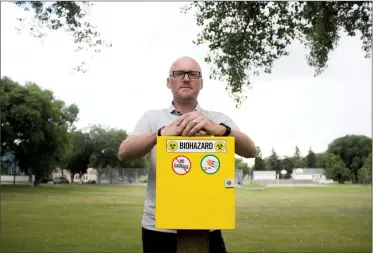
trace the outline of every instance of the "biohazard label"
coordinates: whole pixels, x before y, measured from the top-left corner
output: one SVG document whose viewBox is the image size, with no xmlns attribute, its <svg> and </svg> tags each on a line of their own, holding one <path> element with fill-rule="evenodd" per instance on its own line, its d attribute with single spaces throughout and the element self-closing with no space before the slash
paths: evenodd
<svg viewBox="0 0 373 253">
<path fill-rule="evenodd" d="M 172 162 L 172 168 L 175 173 L 179 175 L 183 175 L 188 174 L 191 168 L 191 162 L 187 157 L 183 156 L 178 156 L 174 158 Z"/>
<path fill-rule="evenodd" d="M 216 156 L 212 155 L 206 155 L 201 161 L 201 169 L 207 174 L 215 174 L 220 168 L 220 162 L 218 158 Z"/>
<path fill-rule="evenodd" d="M 201 152 L 209 152 L 207 153 L 216 152 L 220 152 L 218 153 L 226 152 L 226 141 L 224 140 L 167 140 L 167 152 L 188 152 L 192 153 Z"/>
</svg>

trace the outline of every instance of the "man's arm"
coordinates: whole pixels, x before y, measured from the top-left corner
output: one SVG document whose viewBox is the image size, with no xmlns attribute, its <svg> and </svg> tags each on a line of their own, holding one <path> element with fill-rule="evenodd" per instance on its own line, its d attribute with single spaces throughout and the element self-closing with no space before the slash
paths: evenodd
<svg viewBox="0 0 373 253">
<path fill-rule="evenodd" d="M 232 128 L 230 134 L 228 135 L 235 138 L 235 153 L 240 156 L 247 158 L 255 158 L 256 154 L 256 148 L 255 144 L 249 136 L 237 129 Z M 226 128 L 224 126 L 214 123 L 216 122 L 210 121 L 212 125 L 212 132 L 216 133 L 215 136 L 221 136 L 226 132 Z M 234 123 L 232 124 L 233 120 L 232 122 L 228 122 L 226 123 L 229 127 L 229 123 L 235 127 L 237 126 Z"/>
<path fill-rule="evenodd" d="M 150 112 L 146 112 L 142 117 L 137 124 L 132 134 L 125 139 L 121 144 L 119 148 L 118 154 L 118 158 L 121 162 L 132 160 L 145 155 L 150 152 L 155 145 L 157 141 L 158 131 L 152 123 L 156 120 L 156 116 Z M 182 123 L 186 115 L 180 117 L 172 122 L 167 126 L 161 130 L 161 136 L 179 136 L 185 126 L 186 122 Z M 206 131 L 201 130 L 196 133 L 197 136 L 202 136 L 206 135 Z"/>
<path fill-rule="evenodd" d="M 248 136 L 244 133 L 238 130 L 233 130 L 232 128 L 230 135 L 228 136 L 231 136 L 235 138 L 235 153 L 240 156 L 247 158 L 255 158 L 256 154 L 256 148 L 255 144 L 249 136 Z M 223 135 L 225 131 L 225 127 L 224 126 L 223 133 Z"/>
<path fill-rule="evenodd" d="M 145 155 L 150 152 L 152 148 L 156 145 L 157 134 L 154 128 L 152 123 L 156 115 L 152 111 L 148 111 L 142 116 L 136 125 L 133 131 L 121 144 L 118 151 L 118 158 L 121 162 L 133 160 L 140 157 Z"/>
<path fill-rule="evenodd" d="M 152 148 L 156 145 L 157 135 L 156 131 L 153 133 L 145 134 L 134 136 L 128 136 L 121 144 L 119 148 L 118 155 L 118 159 L 123 162 L 133 160 L 137 158 L 145 155 L 150 152 Z"/>
<path fill-rule="evenodd" d="M 214 131 L 216 131 L 216 136 L 220 136 L 224 134 L 226 132 L 226 128 L 224 126 L 220 125 L 220 123 L 224 123 L 225 124 L 231 128 L 231 131 L 229 135 L 230 136 L 235 138 L 235 153 L 240 156 L 247 158 L 255 158 L 256 154 L 256 146 L 252 139 L 246 134 L 242 132 L 233 120 L 228 116 L 222 113 L 219 113 L 216 118 L 211 121 L 212 122 Z"/>
</svg>

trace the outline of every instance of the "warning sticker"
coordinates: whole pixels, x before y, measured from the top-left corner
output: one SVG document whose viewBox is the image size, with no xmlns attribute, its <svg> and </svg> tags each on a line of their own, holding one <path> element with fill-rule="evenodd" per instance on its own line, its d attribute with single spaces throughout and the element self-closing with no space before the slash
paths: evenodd
<svg viewBox="0 0 373 253">
<path fill-rule="evenodd" d="M 225 142 L 221 141 L 219 141 L 215 143 L 214 147 L 217 152 L 221 152 L 221 151 L 225 150 Z"/>
<path fill-rule="evenodd" d="M 172 164 L 172 168 L 175 173 L 179 175 L 184 175 L 188 173 L 190 171 L 191 167 L 191 162 L 187 157 L 183 156 L 177 156 L 177 157 L 173 159 Z"/>
<path fill-rule="evenodd" d="M 171 141 L 167 143 L 167 149 L 171 151 L 176 151 L 178 148 L 178 143 L 174 141 Z"/>
<path fill-rule="evenodd" d="M 218 158 L 216 156 L 212 155 L 206 155 L 201 161 L 201 169 L 207 174 L 215 174 L 220 168 L 220 162 Z"/>
<path fill-rule="evenodd" d="M 189 153 L 208 152 L 210 153 L 215 152 L 220 152 L 218 153 L 226 152 L 226 141 L 224 140 L 167 140 L 167 152 L 191 152 Z"/>
</svg>

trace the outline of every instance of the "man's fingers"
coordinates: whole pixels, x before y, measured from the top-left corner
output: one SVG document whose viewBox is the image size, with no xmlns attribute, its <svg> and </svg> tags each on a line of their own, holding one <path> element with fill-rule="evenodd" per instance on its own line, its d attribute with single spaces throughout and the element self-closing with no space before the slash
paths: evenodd
<svg viewBox="0 0 373 253">
<path fill-rule="evenodd" d="M 196 134 L 205 135 L 207 135 L 207 132 L 201 129 L 202 130 L 198 130 Z"/>
<path fill-rule="evenodd" d="M 198 131 L 193 135 L 196 136 L 206 136 L 207 134 L 207 132 L 199 130 L 200 131 Z"/>
<path fill-rule="evenodd" d="M 188 115 L 186 114 L 184 114 L 182 115 L 173 122 L 174 125 L 177 126 L 181 125 L 183 121 L 187 118 Z"/>
<path fill-rule="evenodd" d="M 206 122 L 206 120 L 204 119 L 201 120 L 196 122 L 200 122 L 198 123 L 193 127 L 188 131 L 190 132 L 185 133 L 189 136 L 192 136 L 193 135 L 203 128 L 205 126 Z"/>
<path fill-rule="evenodd" d="M 196 123 L 195 120 L 190 120 L 186 125 L 183 130 L 182 134 L 183 136 L 187 136 L 190 130 L 194 127 Z"/>
</svg>

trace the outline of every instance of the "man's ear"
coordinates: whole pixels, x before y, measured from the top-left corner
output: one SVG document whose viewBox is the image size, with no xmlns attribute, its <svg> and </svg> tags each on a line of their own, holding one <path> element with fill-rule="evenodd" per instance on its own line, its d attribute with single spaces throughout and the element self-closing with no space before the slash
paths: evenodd
<svg viewBox="0 0 373 253">
<path fill-rule="evenodd" d="M 166 83 L 168 89 L 171 89 L 170 85 L 170 81 L 168 77 Z"/>
</svg>

